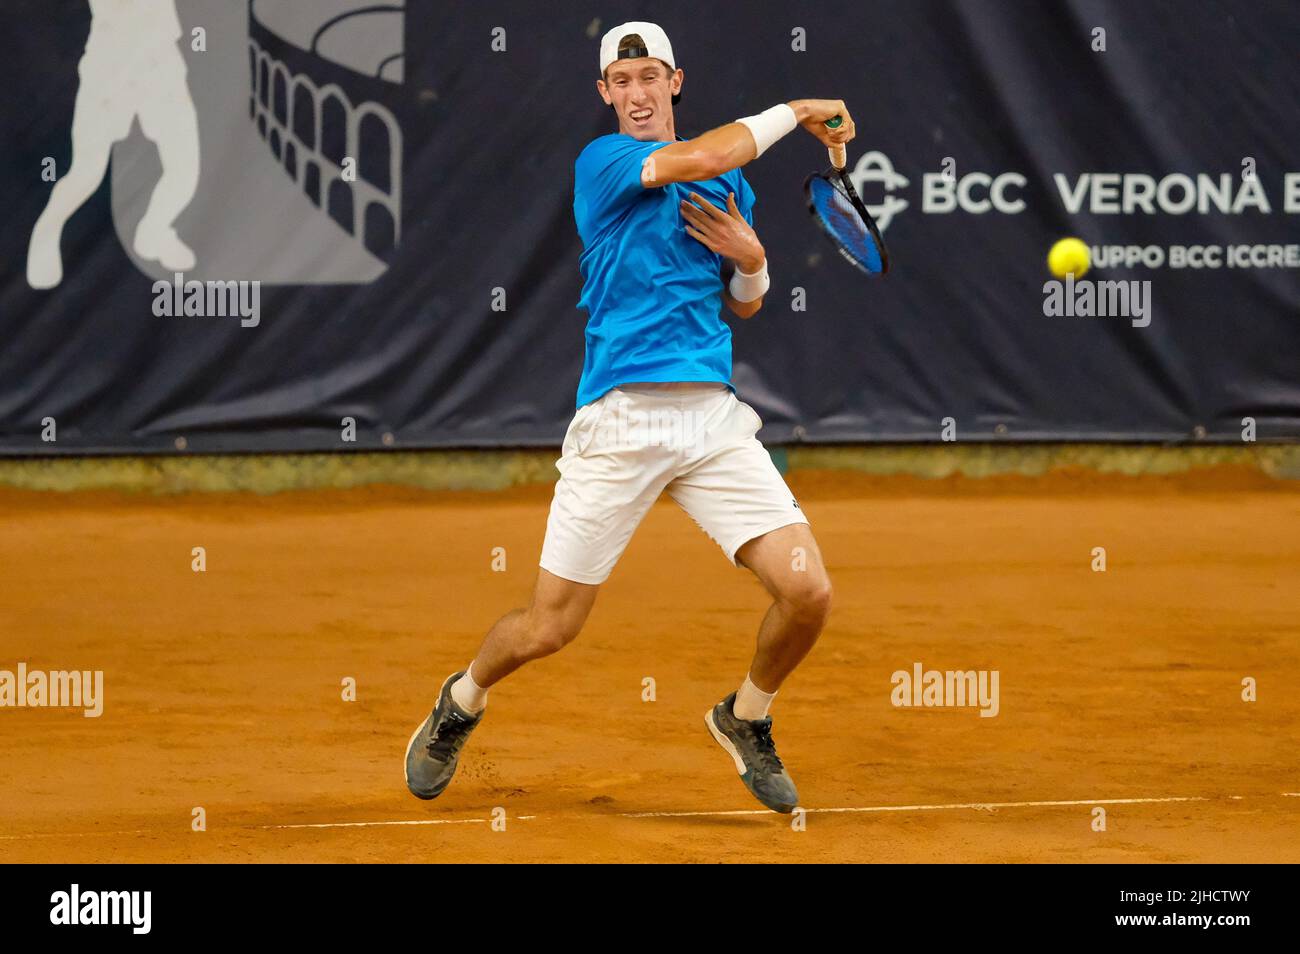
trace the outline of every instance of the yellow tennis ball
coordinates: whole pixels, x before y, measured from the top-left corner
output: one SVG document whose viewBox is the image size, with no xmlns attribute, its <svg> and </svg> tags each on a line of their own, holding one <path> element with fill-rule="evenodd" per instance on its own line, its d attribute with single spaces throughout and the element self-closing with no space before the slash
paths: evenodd
<svg viewBox="0 0 1300 954">
<path fill-rule="evenodd" d="M 1063 279 L 1072 272 L 1076 279 L 1081 278 L 1090 268 L 1090 255 L 1088 246 L 1081 239 L 1069 237 L 1057 241 L 1050 250 L 1047 260 L 1049 270 L 1057 277 Z"/>
</svg>

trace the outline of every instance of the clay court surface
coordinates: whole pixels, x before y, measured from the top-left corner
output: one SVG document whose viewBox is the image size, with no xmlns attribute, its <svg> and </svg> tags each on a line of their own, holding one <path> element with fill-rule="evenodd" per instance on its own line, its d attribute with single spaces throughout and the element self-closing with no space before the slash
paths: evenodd
<svg viewBox="0 0 1300 954">
<path fill-rule="evenodd" d="M 0 491 L 0 669 L 103 669 L 106 701 L 101 719 L 61 709 L 0 709 L 0 858 L 7 861 L 507 861 L 1300 861 L 1300 716 L 1300 498 L 1294 485 L 1241 471 L 1212 471 L 1180 477 L 916 478 L 801 471 L 789 478 L 816 530 L 837 590 L 832 620 L 813 655 L 785 686 L 774 709 L 775 736 L 808 810 L 805 832 L 756 805 L 704 728 L 703 712 L 743 678 L 765 594 L 667 500 L 655 507 L 598 600 L 586 632 L 563 653 L 527 667 L 492 691 L 487 718 L 468 743 L 457 780 L 440 800 L 423 804 L 404 790 L 403 747 L 446 674 L 468 663 L 486 626 L 530 593 L 551 488 L 444 494 L 392 488 L 271 495 L 138 496 Z M 981 719 L 975 709 L 894 709 L 889 677 L 920 662 L 928 669 L 998 669 L 1001 713 Z M 190 570 L 194 546 L 207 548 L 207 573 Z M 1089 569 L 1095 546 L 1107 548 L 1108 572 Z M 1107 831 L 1091 830 L 1093 805 L 1106 805 Z M 1258 702 L 1241 701 L 1241 680 L 1258 680 Z M 341 700 L 343 678 L 356 678 L 357 702 Z M 194 807 L 206 809 L 207 831 L 190 830 Z M 505 547 L 507 571 L 492 571 L 493 547 Z M 655 679 L 658 701 L 642 702 L 643 678 Z M 505 809 L 505 831 L 489 824 L 494 808 Z"/>
</svg>

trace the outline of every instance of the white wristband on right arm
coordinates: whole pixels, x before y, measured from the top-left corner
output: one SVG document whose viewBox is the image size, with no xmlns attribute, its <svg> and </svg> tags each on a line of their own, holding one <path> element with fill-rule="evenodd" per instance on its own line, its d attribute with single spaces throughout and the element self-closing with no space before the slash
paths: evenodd
<svg viewBox="0 0 1300 954">
<path fill-rule="evenodd" d="M 732 298 L 737 302 L 746 303 L 759 299 L 767 292 L 770 286 L 770 281 L 766 260 L 757 272 L 752 274 L 743 273 L 737 266 L 732 276 L 729 285 L 729 291 Z"/>
<path fill-rule="evenodd" d="M 793 131 L 798 125 L 796 114 L 788 104 L 783 103 L 768 109 L 757 115 L 741 118 L 735 121 L 747 126 L 753 136 L 757 149 L 756 158 L 761 156 L 773 143 Z"/>
</svg>

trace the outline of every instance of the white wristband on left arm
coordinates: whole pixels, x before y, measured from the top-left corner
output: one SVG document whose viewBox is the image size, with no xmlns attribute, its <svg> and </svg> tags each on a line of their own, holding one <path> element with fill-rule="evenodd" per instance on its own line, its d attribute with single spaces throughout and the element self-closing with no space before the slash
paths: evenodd
<svg viewBox="0 0 1300 954">
<path fill-rule="evenodd" d="M 759 299 L 766 293 L 770 286 L 766 258 L 757 273 L 751 274 L 746 274 L 737 267 L 730 280 L 729 291 L 732 298 L 737 302 L 746 303 Z"/>
</svg>

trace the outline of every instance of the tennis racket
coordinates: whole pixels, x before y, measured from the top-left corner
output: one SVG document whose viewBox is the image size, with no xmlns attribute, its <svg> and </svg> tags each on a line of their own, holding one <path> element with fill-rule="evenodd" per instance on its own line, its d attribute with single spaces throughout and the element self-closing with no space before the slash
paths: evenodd
<svg viewBox="0 0 1300 954">
<path fill-rule="evenodd" d="M 860 270 L 872 275 L 886 273 L 889 269 L 889 256 L 880 232 L 855 190 L 847 172 L 847 156 L 845 146 L 841 144 L 828 148 L 831 165 L 829 169 L 809 175 L 804 184 L 809 210 L 812 216 L 843 257 Z M 843 122 L 842 117 L 837 116 L 826 122 L 828 128 L 835 129 Z"/>
</svg>

